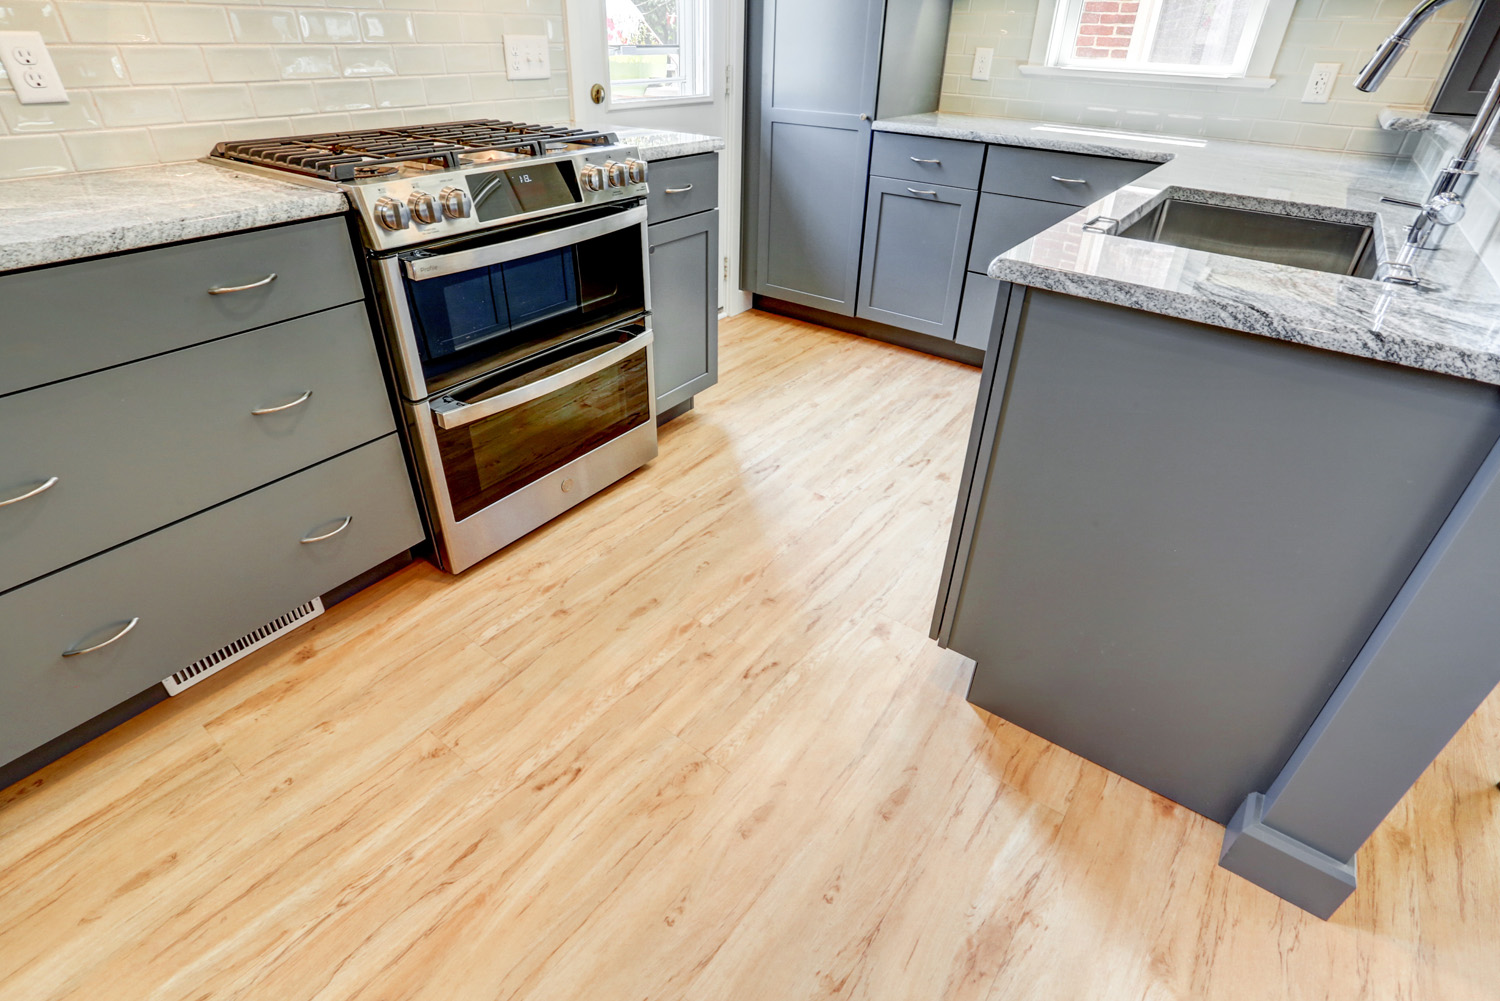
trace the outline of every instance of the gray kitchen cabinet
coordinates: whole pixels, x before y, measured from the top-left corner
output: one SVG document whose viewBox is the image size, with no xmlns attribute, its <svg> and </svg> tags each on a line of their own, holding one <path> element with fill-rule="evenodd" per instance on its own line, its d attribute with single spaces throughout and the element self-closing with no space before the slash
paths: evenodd
<svg viewBox="0 0 1500 1001">
<path fill-rule="evenodd" d="M 1471 116 L 1477 115 L 1486 93 L 1500 71 L 1500 0 L 1482 0 L 1473 13 L 1459 45 L 1455 48 L 1443 81 L 1434 100 L 1431 110 L 1436 113 Z"/>
<path fill-rule="evenodd" d="M 385 394 L 371 391 L 383 378 L 363 303 L 356 303 L 27 391 L 0 398 L 0 499 L 14 497 L 56 477 L 55 485 L 30 499 L 0 507 L 0 592 L 396 430 Z"/>
<path fill-rule="evenodd" d="M 9 761 L 180 670 L 282 614 L 378 564 L 422 539 L 422 527 L 410 494 L 399 491 L 407 476 L 399 438 L 392 432 L 381 439 L 0 597 L 0 762 Z M 92 652 L 66 656 L 66 652 L 104 643 L 133 622 L 130 632 Z M 303 542 L 337 528 L 349 518 L 346 529 L 320 542 Z"/>
<path fill-rule="evenodd" d="M 968 261 L 968 270 L 985 274 L 994 258 L 1079 211 L 1078 206 L 989 193 L 985 193 L 980 198 Z"/>
<path fill-rule="evenodd" d="M 661 415 L 686 402 L 717 381 L 718 342 L 717 329 L 718 250 L 719 212 L 711 209 L 648 226 L 657 410 Z"/>
<path fill-rule="evenodd" d="M 345 219 L 328 218 L 0 275 L 6 322 L 0 328 L 0 555 L 0 786 L 18 780 L 167 695 L 160 682 L 321 595 L 334 602 L 406 559 L 424 537 Z"/>
<path fill-rule="evenodd" d="M 707 153 L 653 162 L 651 166 L 648 217 L 649 266 L 655 376 L 658 419 L 664 421 L 692 407 L 693 396 L 717 383 L 719 262 L 718 153 Z"/>
<path fill-rule="evenodd" d="M 99 258 L 0 276 L 0 301 L 5 308 L 4 365 L 0 365 L 0 395 L 116 365 L 362 299 L 364 295 L 343 218 L 323 219 Z"/>
<path fill-rule="evenodd" d="M 1085 154 L 1027 148 L 993 145 L 989 148 L 982 185 L 983 191 L 1068 204 L 1078 207 L 1088 205 L 1120 188 L 1155 168 L 1159 163 Z"/>
<path fill-rule="evenodd" d="M 855 314 L 872 120 L 879 115 L 901 115 L 936 109 L 951 0 L 825 0 L 814 5 L 783 0 L 750 0 L 745 198 L 744 286 L 755 293 L 845 316 Z"/>
<path fill-rule="evenodd" d="M 951 340 L 955 334 L 963 288 L 966 252 L 973 229 L 978 195 L 976 191 L 934 184 L 922 188 L 908 180 L 876 177 L 870 178 L 857 316 Z"/>
<path fill-rule="evenodd" d="M 970 272 L 965 277 L 963 296 L 955 338 L 958 344 L 983 351 L 987 349 L 1002 291 L 1008 292 L 1010 283 L 989 278 L 987 274 Z"/>
</svg>

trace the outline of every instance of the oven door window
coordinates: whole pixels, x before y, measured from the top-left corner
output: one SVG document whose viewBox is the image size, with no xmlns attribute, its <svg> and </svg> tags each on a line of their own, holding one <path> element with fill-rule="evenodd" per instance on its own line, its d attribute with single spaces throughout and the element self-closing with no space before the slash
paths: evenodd
<svg viewBox="0 0 1500 1001">
<path fill-rule="evenodd" d="M 645 292 L 641 228 L 633 226 L 559 249 L 469 270 L 405 283 L 423 365 L 430 382 L 459 369 L 467 379 L 478 361 L 547 341 L 554 342 L 644 312 Z"/>
<path fill-rule="evenodd" d="M 448 411 L 448 421 L 463 420 L 465 409 L 482 410 L 511 396 L 523 401 L 467 423 L 445 429 L 435 420 L 434 425 L 454 518 L 461 521 L 652 419 L 648 346 L 644 345 L 608 366 L 535 397 L 533 387 L 545 380 L 564 378 L 569 370 L 588 367 L 589 362 L 629 342 L 629 335 L 613 334 L 601 339 L 590 338 L 589 346 L 521 373 L 452 394 L 459 407 Z"/>
</svg>

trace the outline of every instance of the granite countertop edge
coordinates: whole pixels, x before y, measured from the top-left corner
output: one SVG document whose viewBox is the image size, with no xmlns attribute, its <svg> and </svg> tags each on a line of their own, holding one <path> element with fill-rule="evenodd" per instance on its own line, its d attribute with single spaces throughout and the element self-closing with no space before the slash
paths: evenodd
<svg viewBox="0 0 1500 1001">
<path fill-rule="evenodd" d="M 1366 222 L 1373 227 L 1378 256 L 1394 258 L 1412 210 L 1381 201 L 1383 194 L 1420 199 L 1428 184 L 1411 160 L 1196 138 L 1140 135 L 1046 123 L 930 113 L 873 123 L 877 131 L 1157 162 L 1144 176 L 993 259 L 987 271 L 992 278 L 1288 342 L 1500 386 L 1500 285 L 1465 239 L 1456 233 L 1419 268 L 1432 285 L 1421 290 L 1126 238 L 1083 228 L 1086 223 L 1117 219 L 1116 233 L 1170 197 L 1337 222 Z"/>
</svg>

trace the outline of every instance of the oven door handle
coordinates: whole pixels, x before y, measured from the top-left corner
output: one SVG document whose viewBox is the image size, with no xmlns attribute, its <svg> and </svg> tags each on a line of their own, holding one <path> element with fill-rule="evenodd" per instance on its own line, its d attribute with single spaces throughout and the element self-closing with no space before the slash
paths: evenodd
<svg viewBox="0 0 1500 1001">
<path fill-rule="evenodd" d="M 652 344 L 654 336 L 649 329 L 608 351 L 562 371 L 486 400 L 447 410 L 432 409 L 435 421 L 442 430 L 453 430 L 531 402 L 602 371 Z"/>
<path fill-rule="evenodd" d="M 476 248 L 411 259 L 402 258 L 403 274 L 413 282 L 478 269 L 564 248 L 584 241 L 647 223 L 647 207 L 643 204 L 618 214 L 515 240 L 496 243 Z"/>
</svg>

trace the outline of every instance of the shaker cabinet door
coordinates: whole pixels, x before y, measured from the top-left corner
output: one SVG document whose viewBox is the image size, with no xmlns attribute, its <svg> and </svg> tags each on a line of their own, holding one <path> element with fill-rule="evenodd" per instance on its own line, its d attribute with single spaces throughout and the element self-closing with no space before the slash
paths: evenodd
<svg viewBox="0 0 1500 1001">
<path fill-rule="evenodd" d="M 904 180 L 871 177 L 869 189 L 857 316 L 950 340 L 955 336 L 964 279 L 965 262 L 978 200 L 977 192 L 939 185 L 924 186 Z"/>
<path fill-rule="evenodd" d="M 719 212 L 714 209 L 648 227 L 656 395 L 659 414 L 681 403 L 717 382 L 717 278 Z"/>
</svg>

